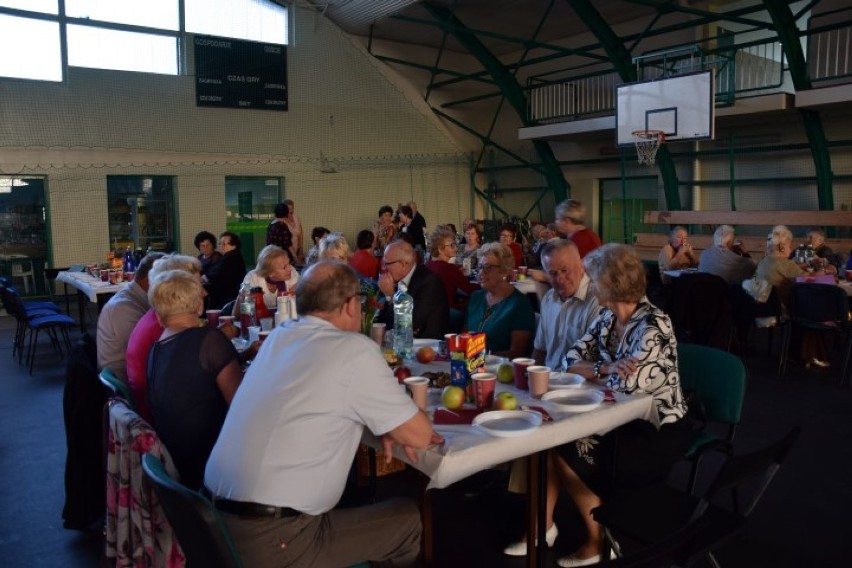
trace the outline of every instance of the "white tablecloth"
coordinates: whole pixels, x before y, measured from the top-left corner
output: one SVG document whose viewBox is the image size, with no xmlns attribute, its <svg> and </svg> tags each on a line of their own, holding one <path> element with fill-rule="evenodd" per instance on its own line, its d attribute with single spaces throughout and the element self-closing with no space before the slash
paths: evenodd
<svg viewBox="0 0 852 568">
<path fill-rule="evenodd" d="M 493 437 L 477 427 L 466 425 L 436 425 L 434 429 L 445 438 L 445 444 L 418 451 L 418 462 L 413 465 L 397 447 L 394 455 L 430 477 L 428 489 L 446 487 L 481 470 L 566 443 L 593 434 L 602 434 L 635 419 L 649 419 L 653 411 L 653 398 L 647 395 L 624 395 L 616 393 L 616 403 L 603 403 L 594 410 L 580 413 L 564 413 L 549 402 L 531 399 L 527 391 L 520 391 L 513 386 L 498 383 L 496 392 L 509 391 L 516 393 L 521 405 L 540 406 L 546 409 L 554 419 L 526 435 L 513 438 Z M 425 371 L 446 371 L 449 367 L 447 362 L 434 362 L 428 365 L 407 363 L 414 373 L 419 374 Z M 430 389 L 429 412 L 440 406 L 440 390 Z M 380 443 L 373 435 L 367 432 L 364 437 L 364 442 L 373 447 L 380 448 Z"/>
<path fill-rule="evenodd" d="M 57 280 L 74 287 L 87 296 L 90 302 L 97 303 L 97 296 L 104 294 L 113 294 L 130 284 L 126 282 L 113 285 L 95 278 L 90 275 L 86 272 L 74 272 L 60 271 L 57 275 Z"/>
</svg>

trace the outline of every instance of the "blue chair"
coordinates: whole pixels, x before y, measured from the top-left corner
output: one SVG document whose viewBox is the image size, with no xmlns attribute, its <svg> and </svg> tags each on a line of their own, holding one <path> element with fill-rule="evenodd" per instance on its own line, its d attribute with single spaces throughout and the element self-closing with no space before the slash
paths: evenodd
<svg viewBox="0 0 852 568">
<path fill-rule="evenodd" d="M 68 316 L 45 309 L 28 309 L 14 290 L 8 287 L 0 290 L 4 304 L 9 312 L 13 314 L 17 322 L 13 353 L 17 352 L 19 365 L 22 361 L 24 345 L 29 333 L 29 339 L 26 359 L 30 374 L 32 374 L 38 343 L 38 337 L 41 331 L 45 331 L 48 335 L 53 346 L 60 356 L 64 356 L 62 345 L 63 342 L 67 350 L 71 352 L 71 343 L 68 330 L 77 323 Z"/>
<path fill-rule="evenodd" d="M 135 407 L 133 403 L 128 385 L 116 376 L 114 372 L 110 369 L 105 367 L 101 371 L 98 376 L 101 383 L 109 392 L 112 398 L 119 398 L 126 402 L 130 409 L 136 411 Z"/>
</svg>

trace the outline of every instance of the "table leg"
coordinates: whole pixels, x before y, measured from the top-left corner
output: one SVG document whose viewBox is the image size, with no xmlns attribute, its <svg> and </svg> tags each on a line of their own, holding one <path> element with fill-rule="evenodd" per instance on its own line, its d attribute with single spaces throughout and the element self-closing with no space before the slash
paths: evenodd
<svg viewBox="0 0 852 568">
<path fill-rule="evenodd" d="M 85 317 L 86 306 L 88 302 L 88 298 L 83 292 L 78 290 L 77 292 L 79 323 L 82 331 L 85 332 L 87 328 Z"/>
<path fill-rule="evenodd" d="M 546 482 L 542 482 L 541 476 L 546 474 L 546 466 L 542 468 L 542 463 L 546 458 L 546 451 L 528 457 L 527 462 L 527 532 L 527 549 L 526 566 L 531 568 L 543 566 L 544 556 L 541 552 L 541 545 L 546 546 L 544 538 L 538 539 L 538 529 L 543 523 L 539 524 L 538 520 L 541 507 L 540 496 L 542 485 L 546 490 Z M 536 547 L 537 539 L 541 541 Z"/>
</svg>

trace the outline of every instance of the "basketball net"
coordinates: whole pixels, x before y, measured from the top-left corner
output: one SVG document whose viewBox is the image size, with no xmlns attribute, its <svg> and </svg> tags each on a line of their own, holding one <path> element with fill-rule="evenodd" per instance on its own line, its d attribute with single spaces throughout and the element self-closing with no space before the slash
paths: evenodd
<svg viewBox="0 0 852 568">
<path fill-rule="evenodd" d="M 665 133 L 661 130 L 648 130 L 632 131 L 639 164 L 655 165 L 655 157 L 660 145 L 665 142 Z"/>
</svg>

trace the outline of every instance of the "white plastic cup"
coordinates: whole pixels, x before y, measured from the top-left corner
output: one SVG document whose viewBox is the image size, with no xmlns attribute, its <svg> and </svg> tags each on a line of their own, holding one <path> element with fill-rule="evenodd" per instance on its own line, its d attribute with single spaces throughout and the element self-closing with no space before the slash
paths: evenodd
<svg viewBox="0 0 852 568">
<path fill-rule="evenodd" d="M 532 398 L 539 399 L 548 391 L 551 368 L 544 366 L 527 366 L 528 384 L 530 393 Z"/>
<path fill-rule="evenodd" d="M 429 379 L 421 376 L 410 376 L 403 381 L 412 394 L 412 399 L 419 409 L 425 412 L 427 407 L 428 389 Z"/>
<path fill-rule="evenodd" d="M 253 343 L 259 339 L 259 333 L 261 330 L 261 326 L 250 326 L 248 329 L 248 337 L 249 343 Z"/>
</svg>

